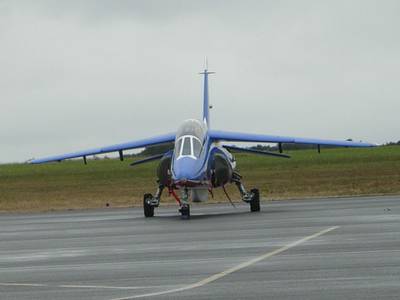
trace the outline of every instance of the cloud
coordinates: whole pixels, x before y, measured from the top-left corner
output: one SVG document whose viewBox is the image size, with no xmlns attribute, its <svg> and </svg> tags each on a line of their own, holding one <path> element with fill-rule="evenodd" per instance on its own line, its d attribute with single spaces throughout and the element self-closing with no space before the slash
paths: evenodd
<svg viewBox="0 0 400 300">
<path fill-rule="evenodd" d="M 397 1 L 338 1 L 332 2 L 310 1 L 144 1 L 2 1 L 0 5 L 0 114 L 1 162 L 22 161 L 28 158 L 60 153 L 135 139 L 175 130 L 185 118 L 201 116 L 201 78 L 197 73 L 202 67 L 204 55 L 209 55 L 210 68 L 218 72 L 211 78 L 212 126 L 224 129 L 328 138 L 352 138 L 380 142 L 398 140 L 397 118 L 400 90 L 397 80 L 400 65 L 399 22 L 396 13 L 400 7 Z"/>
</svg>

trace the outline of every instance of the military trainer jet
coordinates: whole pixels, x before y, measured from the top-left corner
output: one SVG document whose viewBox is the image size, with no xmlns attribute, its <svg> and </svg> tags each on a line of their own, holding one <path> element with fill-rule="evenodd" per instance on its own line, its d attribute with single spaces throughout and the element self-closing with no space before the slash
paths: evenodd
<svg viewBox="0 0 400 300">
<path fill-rule="evenodd" d="M 349 147 L 372 147 L 376 145 L 368 143 L 348 141 L 302 138 L 282 136 L 224 131 L 211 129 L 210 122 L 210 113 L 208 79 L 209 75 L 215 72 L 209 72 L 206 64 L 204 71 L 200 73 L 204 76 L 203 106 L 203 116 L 201 120 L 191 119 L 184 121 L 175 133 L 171 133 L 134 141 L 77 152 L 32 160 L 31 164 L 37 164 L 51 162 L 58 162 L 68 159 L 82 157 L 85 164 L 87 163 L 87 156 L 114 152 L 118 152 L 121 162 L 124 158 L 124 150 L 139 148 L 160 144 L 174 142 L 174 148 L 168 152 L 146 158 L 130 165 L 134 165 L 155 160 L 159 160 L 157 171 L 157 190 L 154 196 L 148 193 L 143 196 L 144 217 L 154 217 L 154 208 L 159 206 L 162 193 L 165 188 L 175 198 L 179 205 L 182 218 L 190 218 L 190 200 L 194 202 L 206 201 L 210 193 L 212 195 L 213 188 L 222 187 L 225 191 L 225 185 L 232 183 L 236 185 L 244 202 L 248 203 L 252 212 L 260 211 L 260 199 L 258 189 L 247 190 L 243 184 L 242 177 L 235 169 L 236 161 L 231 152 L 233 150 L 285 158 L 290 157 L 282 153 L 282 143 L 303 144 L 316 144 L 319 152 L 321 145 Z M 279 147 L 279 153 L 255 150 L 230 145 L 233 142 L 277 143 Z"/>
</svg>

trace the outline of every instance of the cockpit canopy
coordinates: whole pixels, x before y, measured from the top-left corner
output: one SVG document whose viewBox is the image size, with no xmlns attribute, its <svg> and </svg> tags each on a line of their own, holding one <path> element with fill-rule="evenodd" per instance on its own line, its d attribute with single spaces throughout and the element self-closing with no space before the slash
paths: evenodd
<svg viewBox="0 0 400 300">
<path fill-rule="evenodd" d="M 205 124 L 197 120 L 193 119 L 189 119 L 184 122 L 178 130 L 176 135 L 175 146 L 175 156 L 178 160 L 182 157 L 190 157 L 196 159 L 200 156 L 202 150 L 205 137 L 207 130 Z"/>
</svg>

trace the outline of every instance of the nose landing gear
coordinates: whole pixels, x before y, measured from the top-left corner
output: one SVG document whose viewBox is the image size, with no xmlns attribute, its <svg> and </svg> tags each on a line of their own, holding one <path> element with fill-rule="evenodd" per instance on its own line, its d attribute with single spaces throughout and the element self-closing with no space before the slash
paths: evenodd
<svg viewBox="0 0 400 300">
<path fill-rule="evenodd" d="M 190 217 L 190 213 L 189 198 L 190 196 L 189 191 L 187 188 L 183 188 L 182 190 L 181 188 L 181 199 L 177 198 L 179 199 L 180 208 L 179 211 L 181 214 L 181 218 L 184 219 L 189 219 Z"/>
<path fill-rule="evenodd" d="M 181 213 L 181 218 L 184 219 L 189 219 L 190 217 L 190 206 L 188 202 L 189 202 L 189 192 L 187 188 L 181 190 L 181 198 L 179 198 L 179 197 L 176 193 L 173 186 L 168 186 L 169 192 L 169 194 L 173 196 L 179 205 L 180 207 L 178 211 Z"/>
<path fill-rule="evenodd" d="M 181 214 L 181 218 L 184 219 L 189 219 L 190 217 L 190 208 L 189 204 L 183 204 L 179 210 L 179 211 Z"/>
</svg>

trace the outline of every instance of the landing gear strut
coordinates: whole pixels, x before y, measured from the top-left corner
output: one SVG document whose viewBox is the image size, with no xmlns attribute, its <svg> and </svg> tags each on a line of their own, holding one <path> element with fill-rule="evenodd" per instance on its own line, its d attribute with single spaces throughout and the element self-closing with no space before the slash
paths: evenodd
<svg viewBox="0 0 400 300">
<path fill-rule="evenodd" d="M 171 195 L 172 195 L 180 206 L 180 209 L 178 210 L 181 214 L 181 218 L 184 219 L 189 219 L 190 217 L 190 207 L 188 202 L 189 198 L 189 192 L 186 188 L 183 190 L 181 190 L 181 197 L 180 199 L 171 186 L 169 189 L 170 196 Z"/>
<path fill-rule="evenodd" d="M 190 218 L 190 214 L 189 197 L 189 192 L 187 188 L 185 188 L 181 190 L 180 208 L 179 211 L 181 214 L 181 218 L 184 219 L 188 219 Z"/>
<path fill-rule="evenodd" d="M 239 173 L 235 172 L 234 172 L 232 177 L 232 181 L 236 184 L 241 195 L 243 201 L 250 204 L 250 211 L 252 212 L 256 212 L 260 211 L 260 203 L 259 190 L 255 188 L 248 192 L 245 188 L 242 182 L 242 177 Z"/>
</svg>

